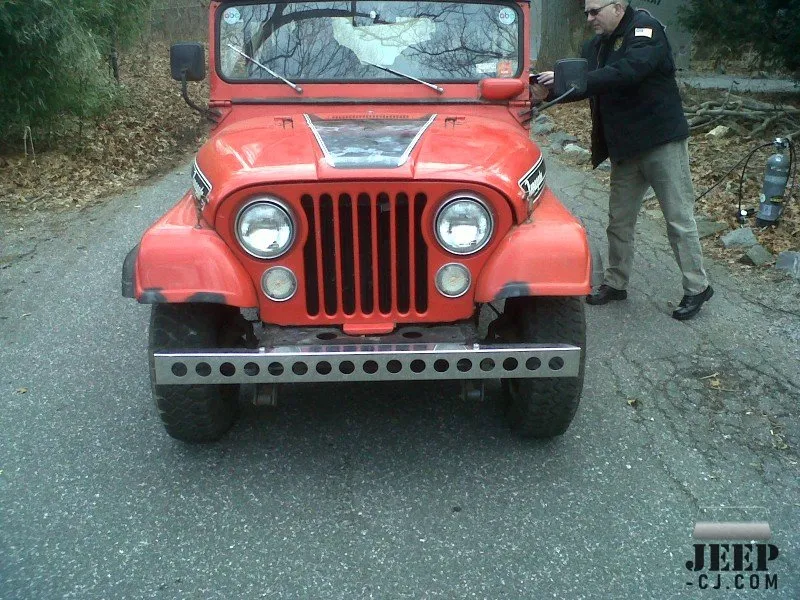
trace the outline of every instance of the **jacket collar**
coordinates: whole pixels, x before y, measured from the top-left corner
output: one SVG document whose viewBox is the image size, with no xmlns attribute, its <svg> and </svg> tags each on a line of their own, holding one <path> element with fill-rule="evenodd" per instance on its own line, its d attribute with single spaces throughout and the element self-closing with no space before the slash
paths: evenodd
<svg viewBox="0 0 800 600">
<path fill-rule="evenodd" d="M 622 19 L 612 34 L 610 34 L 609 39 L 611 39 L 622 36 L 632 21 L 634 16 L 634 10 L 629 4 L 626 9 Z"/>
</svg>

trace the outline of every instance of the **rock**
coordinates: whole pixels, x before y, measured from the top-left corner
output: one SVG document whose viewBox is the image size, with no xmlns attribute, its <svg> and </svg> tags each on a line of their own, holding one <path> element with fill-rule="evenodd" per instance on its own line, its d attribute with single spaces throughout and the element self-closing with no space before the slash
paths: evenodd
<svg viewBox="0 0 800 600">
<path fill-rule="evenodd" d="M 563 147 L 559 144 L 554 144 L 556 143 L 552 144 L 551 143 L 550 149 L 553 154 L 559 155 L 563 153 Z"/>
<path fill-rule="evenodd" d="M 534 119 L 534 123 L 536 124 L 549 123 L 553 123 L 552 119 L 549 116 L 545 115 L 539 115 Z"/>
<path fill-rule="evenodd" d="M 696 220 L 699 236 L 701 239 L 715 235 L 728 229 L 728 225 L 721 222 L 712 221 L 704 217 L 697 217 Z"/>
<path fill-rule="evenodd" d="M 575 144 L 567 144 L 564 148 L 564 154 L 579 165 L 587 164 L 591 159 L 591 153 L 587 150 Z"/>
<path fill-rule="evenodd" d="M 553 148 L 557 146 L 559 147 L 559 150 L 563 150 L 564 146 L 571 143 L 575 143 L 579 140 L 575 136 L 562 132 L 557 132 L 550 135 L 550 140 Z"/>
<path fill-rule="evenodd" d="M 533 133 L 537 135 L 547 135 L 551 133 L 555 130 L 555 124 L 551 122 L 545 122 L 541 123 L 535 123 L 533 129 Z"/>
<path fill-rule="evenodd" d="M 728 136 L 730 132 L 730 128 L 725 126 L 717 126 L 706 134 L 706 137 L 711 137 L 720 139 Z"/>
<path fill-rule="evenodd" d="M 763 266 L 773 260 L 773 255 L 760 244 L 756 244 L 748 249 L 745 254 L 741 257 L 740 262 L 757 267 Z"/>
<path fill-rule="evenodd" d="M 598 164 L 597 170 L 605 172 L 609 172 L 613 169 L 610 162 L 607 158 L 604 162 L 599 165 Z"/>
<path fill-rule="evenodd" d="M 736 247 L 747 248 L 756 245 L 758 240 L 750 227 L 736 229 L 721 237 L 720 240 L 725 248 L 738 248 Z"/>
<path fill-rule="evenodd" d="M 785 252 L 781 252 L 778 256 L 775 268 L 782 271 L 786 272 L 796 279 L 800 279 L 800 252 L 794 252 L 789 251 Z"/>
<path fill-rule="evenodd" d="M 645 193 L 644 197 L 644 201 L 647 202 L 648 201 L 656 198 L 656 194 L 651 186 Z"/>
</svg>

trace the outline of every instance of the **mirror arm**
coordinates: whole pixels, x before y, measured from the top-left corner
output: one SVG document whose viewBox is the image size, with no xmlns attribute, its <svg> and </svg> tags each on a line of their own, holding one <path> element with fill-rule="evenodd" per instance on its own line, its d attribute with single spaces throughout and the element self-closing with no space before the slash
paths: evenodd
<svg viewBox="0 0 800 600">
<path fill-rule="evenodd" d="M 219 120 L 219 113 L 200 106 L 193 102 L 188 95 L 188 84 L 186 76 L 186 68 L 182 72 L 182 77 L 181 81 L 182 85 L 182 96 L 188 106 L 213 123 L 217 123 Z"/>
<path fill-rule="evenodd" d="M 559 103 L 577 90 L 573 85 L 563 95 L 551 101 L 519 112 L 518 115 L 522 117 L 529 115 L 533 116 L 534 110 L 537 114 Z M 531 119 L 524 119 L 525 122 Z"/>
</svg>

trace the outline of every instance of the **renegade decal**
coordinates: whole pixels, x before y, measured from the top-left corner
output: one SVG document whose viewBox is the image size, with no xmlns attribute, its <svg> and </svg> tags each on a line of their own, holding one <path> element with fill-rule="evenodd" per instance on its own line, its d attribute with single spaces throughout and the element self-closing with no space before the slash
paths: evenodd
<svg viewBox="0 0 800 600">
<path fill-rule="evenodd" d="M 650 28 L 636 28 L 635 31 L 635 37 L 643 37 L 652 38 L 653 34 L 653 30 Z"/>
<path fill-rule="evenodd" d="M 195 196 L 202 209 L 208 201 L 208 197 L 212 189 L 212 186 L 210 182 L 199 168 L 195 160 L 192 170 L 192 185 Z"/>
<path fill-rule="evenodd" d="M 304 116 L 330 166 L 344 169 L 367 168 L 397 168 L 405 163 L 414 147 L 427 129 L 433 122 L 437 115 L 415 119 L 392 120 L 374 119 L 323 119 L 308 114 Z"/>
<path fill-rule="evenodd" d="M 540 157 L 533 167 L 519 180 L 518 184 L 529 200 L 536 200 L 541 194 L 544 189 L 545 185 L 546 168 L 543 157 Z"/>
</svg>

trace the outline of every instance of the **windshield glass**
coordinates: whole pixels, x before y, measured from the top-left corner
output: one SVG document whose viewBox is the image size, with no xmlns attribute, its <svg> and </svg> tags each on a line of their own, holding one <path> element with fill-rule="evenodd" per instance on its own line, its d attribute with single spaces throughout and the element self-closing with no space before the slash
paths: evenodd
<svg viewBox="0 0 800 600">
<path fill-rule="evenodd" d="M 514 5 L 502 3 L 426 2 L 392 1 L 313 2 L 250 4 L 224 4 L 219 15 L 219 68 L 221 77 L 230 81 L 278 81 L 264 69 L 243 57 L 243 53 L 290 81 L 385 81 L 413 83 L 399 73 L 428 81 L 475 81 L 489 77 L 514 77 L 520 74 L 522 44 L 522 15 Z M 377 66 L 390 68 L 397 73 L 382 70 Z"/>
</svg>

